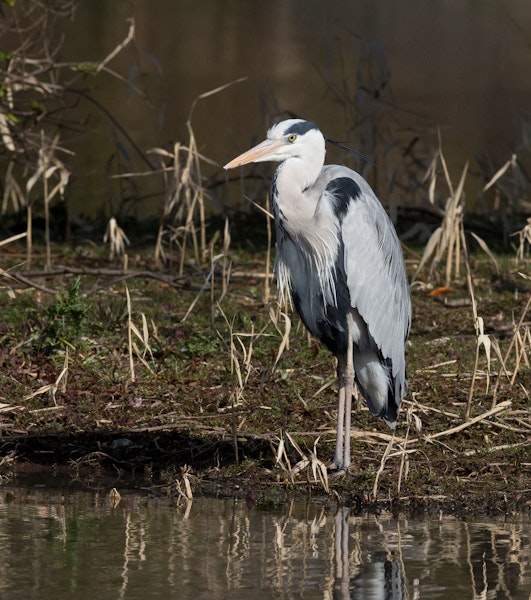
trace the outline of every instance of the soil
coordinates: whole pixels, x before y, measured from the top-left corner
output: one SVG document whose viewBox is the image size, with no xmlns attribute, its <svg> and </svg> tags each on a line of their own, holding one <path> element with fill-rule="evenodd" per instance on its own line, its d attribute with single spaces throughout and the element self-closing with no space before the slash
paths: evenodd
<svg viewBox="0 0 531 600">
<path fill-rule="evenodd" d="M 336 388 L 333 356 L 306 334 L 297 316 L 289 312 L 289 323 L 276 304 L 274 282 L 268 290 L 266 253 L 257 237 L 242 235 L 231 249 L 229 278 L 229 261 L 218 260 L 211 278 L 208 257 L 202 266 L 187 263 L 181 275 L 174 264 L 156 265 L 150 248 L 128 249 L 128 267 L 124 272 L 122 259 L 108 260 L 104 250 L 92 244 L 54 249 L 51 270 L 44 272 L 45 249 L 36 247 L 29 267 L 21 247 L 3 248 L 0 296 L 0 469 L 4 479 L 35 470 L 70 472 L 72 477 L 110 476 L 115 480 L 132 480 L 180 495 L 188 481 L 194 493 L 237 494 L 254 503 L 276 502 L 301 495 L 335 499 L 361 507 L 453 511 L 461 513 L 531 511 L 531 415 L 528 398 L 531 388 L 529 314 L 530 282 L 520 275 L 529 265 L 515 263 L 513 256 L 497 255 L 499 272 L 484 254 L 471 256 L 471 270 L 478 315 L 482 318 L 485 337 L 477 337 L 464 266 L 449 288 L 430 295 L 443 281 L 436 271 L 428 284 L 425 273 L 412 287 L 413 321 L 407 356 L 410 391 L 404 402 L 395 434 L 359 404 L 353 415 L 353 472 L 327 481 L 324 474 L 334 448 Z M 418 262 L 418 253 L 405 251 L 411 276 Z"/>
</svg>

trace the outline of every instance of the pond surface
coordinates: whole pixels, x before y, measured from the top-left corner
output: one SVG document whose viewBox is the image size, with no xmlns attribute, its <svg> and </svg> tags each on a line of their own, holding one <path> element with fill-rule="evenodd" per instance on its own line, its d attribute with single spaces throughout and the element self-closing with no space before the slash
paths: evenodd
<svg viewBox="0 0 531 600">
<path fill-rule="evenodd" d="M 374 161 L 382 178 L 391 166 L 401 172 L 406 167 L 400 158 L 408 145 L 437 147 L 439 126 L 451 174 L 459 176 L 466 161 L 472 161 L 478 152 L 492 157 L 497 170 L 516 150 L 525 164 L 529 151 L 531 84 L 531 3 L 527 0 L 506 0 L 502 2 L 458 2 L 405 0 L 396 4 L 385 0 L 320 2 L 303 0 L 270 0 L 266 2 L 193 0 L 95 0 L 79 2 L 73 21 L 59 24 L 64 40 L 62 55 L 69 60 L 100 61 L 127 36 L 129 16 L 136 22 L 135 42 L 117 55 L 109 65 L 130 83 L 137 85 L 146 96 L 134 94 L 124 82 L 107 75 L 88 83 L 94 96 L 124 128 L 143 152 L 176 141 L 188 143 L 186 123 L 195 99 L 204 92 L 245 76 L 246 81 L 198 102 L 193 112 L 193 127 L 200 151 L 219 165 L 204 164 L 204 176 L 222 178 L 219 167 L 265 135 L 266 126 L 286 111 L 314 120 L 330 138 L 347 142 Z M 88 127 L 75 145 L 74 177 L 69 194 L 70 209 L 86 214 L 105 204 L 108 210 L 117 211 L 118 181 L 104 176 L 117 174 L 115 160 L 125 172 L 146 171 L 146 165 L 99 110 L 81 102 L 79 117 Z M 139 215 L 156 212 L 162 198 L 151 195 L 134 205 Z M 327 160 L 345 163 L 350 156 L 331 147 Z M 350 165 L 372 175 L 370 162 Z M 214 201 L 217 208 L 229 200 L 221 194 Z M 411 183 L 400 202 L 406 202 L 411 192 Z M 378 190 L 389 196 L 389 182 Z M 136 186 L 148 185 L 145 177 L 134 182 Z M 240 200 L 241 190 L 235 188 L 233 201 Z M 149 179 L 160 194 L 160 181 Z M 473 187 L 470 200 L 478 193 Z"/>
<path fill-rule="evenodd" d="M 0 599 L 61 599 L 239 598 L 354 598 L 358 599 L 441 598 L 529 599 L 531 587 L 531 520 L 528 515 L 463 520 L 444 514 L 422 518 L 397 517 L 387 514 L 350 513 L 348 509 L 308 502 L 272 507 L 258 503 L 249 507 L 244 500 L 199 497 L 176 506 L 146 490 L 119 489 L 122 499 L 114 506 L 106 486 L 94 491 L 73 482 L 40 477 L 20 484 L 4 483 L 1 488 L 0 515 Z"/>
</svg>

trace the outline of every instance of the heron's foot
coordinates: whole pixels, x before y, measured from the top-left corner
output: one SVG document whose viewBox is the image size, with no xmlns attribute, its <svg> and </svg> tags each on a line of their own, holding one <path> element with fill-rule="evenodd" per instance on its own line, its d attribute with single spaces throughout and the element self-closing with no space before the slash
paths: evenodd
<svg viewBox="0 0 531 600">
<path fill-rule="evenodd" d="M 330 470 L 328 470 L 328 479 L 331 480 L 336 480 L 343 477 L 348 474 L 348 469 L 342 469 Z"/>
<path fill-rule="evenodd" d="M 337 479 L 346 475 L 355 476 L 355 473 L 352 468 L 352 464 L 345 465 L 335 460 L 328 465 L 327 470 L 328 478 L 332 480 Z"/>
<path fill-rule="evenodd" d="M 329 473 L 332 472 L 338 471 L 340 468 L 341 461 L 339 461 L 336 459 L 335 459 L 327 466 L 327 470 Z"/>
</svg>

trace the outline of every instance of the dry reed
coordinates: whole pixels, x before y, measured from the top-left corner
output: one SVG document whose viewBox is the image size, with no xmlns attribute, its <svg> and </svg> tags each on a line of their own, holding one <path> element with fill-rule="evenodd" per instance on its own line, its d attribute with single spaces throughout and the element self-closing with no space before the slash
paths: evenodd
<svg viewBox="0 0 531 600">
<path fill-rule="evenodd" d="M 142 325 L 140 330 L 133 321 L 131 297 L 127 284 L 125 287 L 127 306 L 127 328 L 128 350 L 129 367 L 131 384 L 136 382 L 135 355 L 151 374 L 155 373 L 148 362 L 146 357 L 150 357 L 151 361 L 155 360 L 153 354 L 150 344 L 150 334 L 147 319 L 144 313 L 141 313 L 141 317 Z M 152 327 L 156 335 L 156 326 L 152 321 Z M 142 344 L 142 350 L 138 347 L 137 340 Z"/>
</svg>

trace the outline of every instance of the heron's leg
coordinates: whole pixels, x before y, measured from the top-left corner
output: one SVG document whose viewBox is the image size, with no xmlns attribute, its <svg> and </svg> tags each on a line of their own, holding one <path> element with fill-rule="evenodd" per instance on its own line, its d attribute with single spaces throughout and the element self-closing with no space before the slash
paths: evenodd
<svg viewBox="0 0 531 600">
<path fill-rule="evenodd" d="M 336 441 L 336 447 L 333 461 L 329 468 L 332 470 L 336 470 L 338 474 L 345 473 L 350 465 L 351 461 L 350 452 L 351 408 L 354 378 L 353 357 L 352 348 L 345 356 L 338 357 L 338 369 L 337 369 L 339 384 Z"/>
<path fill-rule="evenodd" d="M 337 418 L 336 447 L 333 464 L 329 465 L 331 469 L 336 469 L 338 474 L 345 473 L 348 469 L 351 463 L 350 445 L 351 431 L 351 418 L 352 398 L 354 383 L 354 346 L 351 340 L 345 354 L 338 356 L 338 364 L 337 371 L 339 382 L 338 413 Z M 348 316 L 348 339 L 353 340 L 356 325 L 351 315 Z"/>
<path fill-rule="evenodd" d="M 345 361 L 343 357 L 338 357 L 338 361 L 337 372 L 339 388 L 338 395 L 337 425 L 336 430 L 336 446 L 333 461 L 329 468 L 333 470 L 343 470 L 344 442 L 344 428 L 345 406 L 345 380 L 344 376 L 345 366 Z"/>
<path fill-rule="evenodd" d="M 344 392 L 345 396 L 344 415 L 344 428 L 343 451 L 342 468 L 347 471 L 351 463 L 351 451 L 350 447 L 351 431 L 351 420 L 352 400 L 354 381 L 353 352 L 353 344 L 349 344 L 349 349 L 347 353 L 347 362 L 344 374 L 345 383 Z"/>
</svg>

